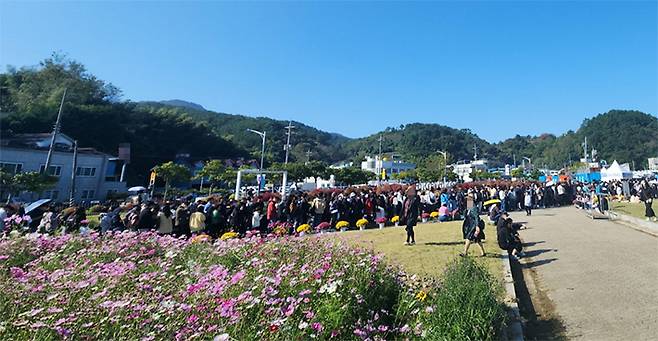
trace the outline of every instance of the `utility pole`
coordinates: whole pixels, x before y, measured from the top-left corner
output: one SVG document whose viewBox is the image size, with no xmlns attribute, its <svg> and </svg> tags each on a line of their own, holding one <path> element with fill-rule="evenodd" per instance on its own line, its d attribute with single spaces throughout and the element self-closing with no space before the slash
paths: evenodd
<svg viewBox="0 0 658 341">
<path fill-rule="evenodd" d="M 308 164 L 310 162 L 310 158 L 312 153 L 310 149 L 308 149 L 306 153 L 307 159 L 306 164 Z"/>
<path fill-rule="evenodd" d="M 379 151 L 376 170 L 377 170 L 377 176 L 381 181 L 381 175 L 383 166 L 382 153 L 382 149 L 383 135 L 380 134 L 379 139 Z"/>
<path fill-rule="evenodd" d="M 77 140 L 75 140 L 73 146 L 73 158 L 72 163 L 71 182 L 69 200 L 69 206 L 73 206 L 75 203 L 75 184 L 77 172 L 77 156 L 78 144 Z"/>
<path fill-rule="evenodd" d="M 52 134 L 51 141 L 48 152 L 47 157 L 44 168 L 44 174 L 48 174 L 49 169 L 51 162 L 57 135 L 59 132 L 60 128 L 62 111 L 65 98 L 67 92 L 67 88 L 65 88 L 62 97 L 55 125 Z"/>
<path fill-rule="evenodd" d="M 447 167 L 447 152 L 445 151 L 438 151 L 438 153 L 442 154 L 444 158 L 444 169 L 443 184 L 444 189 L 446 186 Z"/>
<path fill-rule="evenodd" d="M 478 145 L 474 144 L 474 160 L 477 160 L 478 155 L 477 152 L 477 146 Z"/>
<path fill-rule="evenodd" d="M 516 168 L 516 161 L 515 152 L 513 155 L 513 167 Z"/>
<path fill-rule="evenodd" d="M 584 149 L 584 158 L 585 162 L 589 162 L 587 161 L 588 157 L 588 155 L 587 136 L 586 138 L 585 136 L 583 145 Z"/>
<path fill-rule="evenodd" d="M 289 125 L 285 128 L 287 128 L 287 141 L 285 147 L 284 145 L 285 153 L 285 160 L 284 164 L 286 164 L 287 165 L 289 157 L 289 152 L 291 145 L 290 146 L 291 133 L 291 129 L 295 128 L 296 127 L 292 125 L 292 121 L 289 121 Z"/>
</svg>

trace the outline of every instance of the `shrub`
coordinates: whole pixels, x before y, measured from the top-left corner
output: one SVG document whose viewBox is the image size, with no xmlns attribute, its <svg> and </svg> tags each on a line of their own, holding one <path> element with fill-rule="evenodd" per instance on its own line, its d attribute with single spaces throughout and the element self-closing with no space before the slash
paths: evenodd
<svg viewBox="0 0 658 341">
<path fill-rule="evenodd" d="M 468 258 L 459 258 L 447 268 L 443 278 L 442 289 L 437 294 L 433 302 L 438 307 L 433 314 L 424 315 L 423 323 L 426 327 L 426 338 L 433 340 L 495 340 L 504 326 L 506 313 L 504 304 L 499 299 L 502 294 L 502 287 L 483 266 Z"/>
</svg>

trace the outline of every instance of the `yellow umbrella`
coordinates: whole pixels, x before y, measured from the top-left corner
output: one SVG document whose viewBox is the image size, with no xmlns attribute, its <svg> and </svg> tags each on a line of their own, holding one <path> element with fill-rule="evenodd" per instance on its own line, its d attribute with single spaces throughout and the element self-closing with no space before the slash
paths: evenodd
<svg viewBox="0 0 658 341">
<path fill-rule="evenodd" d="M 485 202 L 484 201 L 484 206 L 486 206 L 499 203 L 502 202 L 498 199 L 492 199 L 490 200 L 489 200 Z"/>
</svg>

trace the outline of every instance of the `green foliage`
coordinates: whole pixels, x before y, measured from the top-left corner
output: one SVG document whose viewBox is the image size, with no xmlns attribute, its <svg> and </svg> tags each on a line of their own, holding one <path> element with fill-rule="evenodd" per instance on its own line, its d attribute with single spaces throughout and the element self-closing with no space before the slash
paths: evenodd
<svg viewBox="0 0 658 341">
<path fill-rule="evenodd" d="M 375 179 L 377 177 L 374 173 L 362 170 L 360 168 L 352 167 L 346 167 L 344 168 L 336 169 L 332 172 L 335 176 L 335 180 L 339 183 L 347 185 L 351 185 L 364 184 L 371 180 Z"/>
<path fill-rule="evenodd" d="M 279 163 L 274 163 L 271 168 L 274 170 L 288 171 L 288 181 L 301 181 L 306 178 L 311 177 L 320 177 L 324 179 L 328 178 L 331 172 L 327 164 L 319 161 L 311 161 L 306 163 L 300 162 L 291 162 L 287 164 Z"/>
<path fill-rule="evenodd" d="M 648 157 L 655 157 L 658 152 L 658 118 L 638 111 L 628 110 L 612 110 L 606 113 L 600 114 L 590 119 L 585 119 L 580 127 L 576 132 L 570 131 L 558 137 L 546 134 L 535 137 L 527 136 L 518 136 L 504 141 L 496 145 L 500 152 L 500 161 L 512 163 L 512 157 L 515 153 L 517 160 L 523 157 L 530 157 L 536 165 L 546 165 L 550 167 L 561 167 L 567 165 L 583 156 L 583 149 L 581 144 L 587 136 L 589 147 L 598 150 L 598 158 L 611 162 L 616 159 L 620 162 L 630 162 L 635 161 L 638 167 L 646 164 Z"/>
<path fill-rule="evenodd" d="M 510 173 L 512 177 L 517 178 L 521 178 L 524 176 L 524 172 L 523 168 L 519 167 L 517 168 L 512 169 Z"/>
<path fill-rule="evenodd" d="M 155 166 L 154 170 L 158 176 L 164 178 L 166 182 L 170 182 L 184 181 L 189 180 L 191 175 L 190 170 L 185 166 L 177 164 L 171 161 Z"/>
<path fill-rule="evenodd" d="M 480 180 L 489 180 L 498 179 L 500 178 L 500 174 L 496 173 L 492 173 L 487 171 L 479 170 L 474 170 L 470 175 L 471 178 L 477 181 Z"/>
<path fill-rule="evenodd" d="M 7 73 L 0 74 L 0 103 L 3 110 L 0 123 L 3 138 L 19 133 L 38 133 L 51 131 L 58 109 L 64 88 L 68 88 L 62 118 L 62 132 L 77 139 L 81 146 L 94 148 L 113 155 L 117 153 L 118 143 L 131 142 L 131 162 L 128 167 L 127 177 L 130 183 L 146 184 L 149 169 L 155 165 L 174 158 L 177 153 L 186 152 L 193 157 L 208 158 L 227 158 L 247 154 L 214 133 L 207 123 L 182 113 L 149 112 L 135 109 L 137 104 L 119 101 L 121 92 L 112 85 L 100 80 L 88 73 L 80 63 L 56 55 L 45 60 L 37 68 L 9 68 Z"/>
<path fill-rule="evenodd" d="M 267 164 L 284 160 L 286 151 L 282 148 L 286 143 L 286 136 L 288 121 L 275 120 L 267 117 L 251 117 L 221 113 L 184 106 L 173 106 L 155 102 L 141 102 L 137 107 L 144 112 L 179 115 L 186 115 L 203 122 L 218 135 L 233 143 L 240 148 L 251 152 L 254 157 L 260 157 L 261 139 L 258 135 L 245 132 L 247 128 L 267 132 L 266 155 Z M 311 151 L 310 159 L 336 162 L 344 159 L 348 156 L 339 146 L 348 139 L 340 135 L 322 131 L 298 122 L 291 122 L 296 127 L 292 130 L 290 156 L 290 160 L 294 162 L 303 162 L 308 160 L 307 151 Z"/>
<path fill-rule="evenodd" d="M 506 313 L 504 306 L 499 300 L 501 293 L 501 288 L 499 284 L 483 266 L 468 258 L 460 258 L 448 267 L 444 275 L 442 289 L 437 294 L 433 302 L 436 307 L 435 313 L 427 315 L 422 324 L 428 326 L 425 338 L 429 340 L 497 340 L 504 326 Z"/>
<path fill-rule="evenodd" d="M 157 175 L 158 176 L 164 178 L 166 183 L 164 196 L 166 199 L 168 189 L 171 184 L 177 182 L 186 181 L 190 179 L 191 173 L 189 169 L 185 166 L 177 164 L 171 161 L 169 161 L 153 168 Z"/>
<path fill-rule="evenodd" d="M 206 162 L 204 166 L 195 176 L 196 179 L 200 179 L 203 178 L 207 179 L 210 183 L 209 193 L 211 193 L 213 188 L 214 184 L 219 183 L 225 183 L 229 184 L 236 180 L 236 173 L 233 169 L 229 169 L 219 160 L 211 160 Z"/>
<path fill-rule="evenodd" d="M 3 188 L 7 188 L 10 193 L 28 192 L 37 193 L 41 193 L 46 190 L 53 187 L 57 183 L 58 179 L 57 177 L 37 172 L 22 172 L 13 175 L 10 179 L 5 175 L 2 176 L 3 180 Z M 8 180 L 7 187 L 4 187 L 4 182 Z"/>
<path fill-rule="evenodd" d="M 378 153 L 379 145 L 379 137 L 383 135 L 382 149 L 385 153 L 392 152 L 400 154 L 408 160 L 417 162 L 422 161 L 429 157 L 437 156 L 437 150 L 447 151 L 453 160 L 471 159 L 474 151 L 473 146 L 477 145 L 479 157 L 493 158 L 496 154 L 496 148 L 478 137 L 467 129 L 460 130 L 436 124 L 427 124 L 416 123 L 394 128 L 387 128 L 384 132 L 374 134 L 368 137 L 347 141 L 343 146 L 349 155 L 354 155 L 353 161 L 359 162 L 367 155 L 374 155 Z M 439 155 L 440 159 L 444 157 Z"/>
</svg>

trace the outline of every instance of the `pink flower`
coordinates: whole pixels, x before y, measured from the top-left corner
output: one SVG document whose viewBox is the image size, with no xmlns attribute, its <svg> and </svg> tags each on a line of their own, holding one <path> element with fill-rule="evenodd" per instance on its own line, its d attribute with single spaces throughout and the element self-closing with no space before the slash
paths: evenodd
<svg viewBox="0 0 658 341">
<path fill-rule="evenodd" d="M 197 315 L 194 314 L 192 315 L 187 318 L 187 322 L 188 324 L 192 324 L 196 323 L 199 319 Z"/>
<path fill-rule="evenodd" d="M 26 273 L 21 268 L 17 267 L 11 267 L 10 270 L 10 274 L 16 279 L 20 282 L 24 282 L 28 280 L 25 277 Z"/>
<path fill-rule="evenodd" d="M 9 256 L 7 255 L 0 255 L 0 261 L 4 260 L 9 259 Z"/>
<path fill-rule="evenodd" d="M 319 322 L 314 322 L 313 324 L 312 322 L 312 327 L 315 331 L 319 332 L 323 330 L 324 329 L 323 325 Z"/>
<path fill-rule="evenodd" d="M 232 276 L 230 283 L 233 285 L 235 284 L 245 277 L 246 274 L 244 270 L 241 270 Z"/>
</svg>

